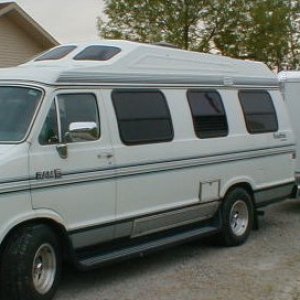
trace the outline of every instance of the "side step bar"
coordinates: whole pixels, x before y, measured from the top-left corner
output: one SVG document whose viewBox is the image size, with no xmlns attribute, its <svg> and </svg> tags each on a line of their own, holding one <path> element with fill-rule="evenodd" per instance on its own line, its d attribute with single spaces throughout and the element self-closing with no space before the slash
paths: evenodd
<svg viewBox="0 0 300 300">
<path fill-rule="evenodd" d="M 79 260 L 79 267 L 84 270 L 90 269 L 96 267 L 118 261 L 137 256 L 146 253 L 153 252 L 160 249 L 173 246 L 184 242 L 189 241 L 215 233 L 219 232 L 219 227 L 209 226 L 199 228 L 167 236 L 156 240 L 145 242 L 141 244 L 130 246 L 126 248 L 114 250 L 108 253 L 101 254 L 93 256 L 94 257 L 83 258 Z"/>
</svg>

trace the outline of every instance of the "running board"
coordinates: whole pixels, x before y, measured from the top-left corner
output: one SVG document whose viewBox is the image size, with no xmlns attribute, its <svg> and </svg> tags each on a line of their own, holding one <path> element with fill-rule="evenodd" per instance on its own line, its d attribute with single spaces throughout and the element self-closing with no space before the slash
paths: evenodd
<svg viewBox="0 0 300 300">
<path fill-rule="evenodd" d="M 84 270 L 89 269 L 114 262 L 122 260 L 141 255 L 141 254 L 153 252 L 163 248 L 170 247 L 187 241 L 191 241 L 198 238 L 215 233 L 219 231 L 219 227 L 209 226 L 204 227 L 195 229 L 171 235 L 155 240 L 146 242 L 125 248 L 121 249 L 114 250 L 108 253 L 101 254 L 86 258 L 79 259 L 79 267 Z"/>
</svg>

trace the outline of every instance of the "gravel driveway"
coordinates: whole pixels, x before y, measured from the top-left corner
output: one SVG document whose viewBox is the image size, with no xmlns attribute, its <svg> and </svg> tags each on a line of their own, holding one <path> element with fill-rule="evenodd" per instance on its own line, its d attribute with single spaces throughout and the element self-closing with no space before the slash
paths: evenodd
<svg viewBox="0 0 300 300">
<path fill-rule="evenodd" d="M 300 300 L 300 200 L 290 200 L 270 206 L 265 209 L 266 215 L 260 218 L 260 230 L 252 232 L 249 240 L 243 246 L 232 248 L 225 248 L 213 246 L 207 241 L 201 241 L 172 248 L 146 257 L 134 259 L 125 262 L 86 273 L 82 273 L 69 269 L 65 270 L 62 283 L 55 300 L 173 300 L 199 300 L 238 299 L 245 300 L 250 299 L 261 300 Z"/>
</svg>

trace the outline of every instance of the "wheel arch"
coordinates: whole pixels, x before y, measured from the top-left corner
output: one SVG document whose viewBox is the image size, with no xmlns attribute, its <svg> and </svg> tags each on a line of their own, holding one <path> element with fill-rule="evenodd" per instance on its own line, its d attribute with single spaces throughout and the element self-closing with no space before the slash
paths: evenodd
<svg viewBox="0 0 300 300">
<path fill-rule="evenodd" d="M 231 191 L 236 188 L 242 188 L 246 190 L 249 194 L 250 195 L 253 202 L 253 205 L 255 205 L 255 201 L 254 188 L 255 185 L 253 181 L 248 178 L 244 178 L 238 181 L 237 180 L 231 181 L 227 183 L 222 187 L 220 191 L 220 195 L 221 199 L 224 199 L 227 194 Z"/>
<path fill-rule="evenodd" d="M 241 188 L 247 191 L 251 197 L 254 205 L 254 192 L 252 187 L 249 182 L 239 182 L 241 183 L 237 183 L 229 187 L 226 191 L 224 195 L 224 197 L 230 192 L 235 189 L 237 188 Z"/>
<path fill-rule="evenodd" d="M 60 223 L 48 217 L 37 217 L 39 218 L 34 218 L 23 221 L 13 226 L 7 233 L 2 240 L 0 248 L 0 259 L 2 256 L 2 254 L 10 239 L 16 232 L 22 228 L 31 226 L 44 225 L 51 229 L 55 234 L 62 248 L 62 255 L 63 259 L 68 261 L 74 258 L 73 255 L 72 244 L 68 236 L 66 228 Z"/>
</svg>

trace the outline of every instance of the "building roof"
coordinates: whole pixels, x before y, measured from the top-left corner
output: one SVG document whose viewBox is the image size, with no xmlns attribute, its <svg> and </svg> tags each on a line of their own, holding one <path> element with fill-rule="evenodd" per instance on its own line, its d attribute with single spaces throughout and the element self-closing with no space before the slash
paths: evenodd
<svg viewBox="0 0 300 300">
<path fill-rule="evenodd" d="M 0 17 L 5 16 L 9 18 L 16 24 L 25 31 L 30 36 L 40 44 L 42 48 L 46 48 L 47 49 L 59 45 L 58 41 L 57 41 L 35 21 L 18 5 L 14 2 L 7 2 L 3 3 L 0 3 Z"/>
<path fill-rule="evenodd" d="M 67 84 L 150 84 L 156 85 L 168 84 L 213 85 L 230 86 L 235 85 L 278 86 L 278 80 L 275 74 L 263 63 L 239 60 L 217 55 L 207 54 L 181 50 L 152 45 L 123 41 L 111 41 L 107 40 L 94 43 L 78 45 L 74 44 L 68 46 L 74 46 L 70 53 L 59 59 L 39 60 L 39 58 L 16 68 L 0 71 L 0 80 L 18 79 L 58 85 Z M 108 60 L 99 61 L 74 59 L 91 45 L 102 47 L 116 47 L 121 50 Z M 59 47 L 55 49 L 61 50 Z"/>
</svg>

